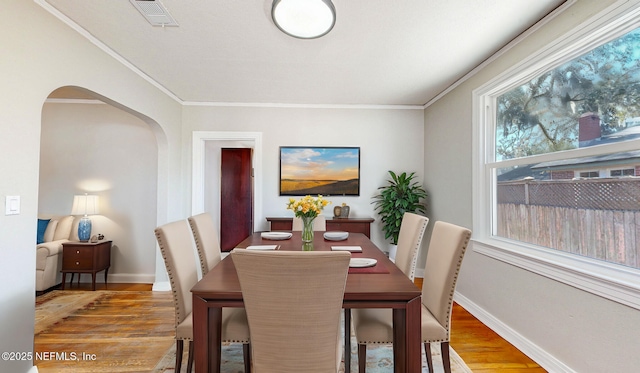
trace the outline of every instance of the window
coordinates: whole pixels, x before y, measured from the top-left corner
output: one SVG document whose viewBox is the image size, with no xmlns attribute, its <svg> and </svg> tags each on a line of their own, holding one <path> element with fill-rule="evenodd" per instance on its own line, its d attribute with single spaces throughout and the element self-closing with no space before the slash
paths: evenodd
<svg viewBox="0 0 640 373">
<path fill-rule="evenodd" d="M 640 226 L 640 179 L 598 177 L 635 175 L 635 169 L 625 165 L 640 161 L 640 48 L 640 6 L 601 18 L 602 23 L 585 26 L 546 51 L 474 91 L 474 133 L 477 149 L 474 173 L 474 230 L 478 233 L 476 251 L 640 309 L 640 285 L 629 287 L 629 283 L 640 284 L 640 238 L 635 227 Z"/>
<path fill-rule="evenodd" d="M 580 178 L 598 178 L 599 176 L 599 172 L 597 171 L 589 171 L 585 172 L 580 172 L 579 175 Z"/>
<path fill-rule="evenodd" d="M 629 169 L 621 169 L 611 170 L 610 172 L 610 176 L 612 177 L 631 176 L 635 176 L 635 169 L 631 168 Z"/>
</svg>

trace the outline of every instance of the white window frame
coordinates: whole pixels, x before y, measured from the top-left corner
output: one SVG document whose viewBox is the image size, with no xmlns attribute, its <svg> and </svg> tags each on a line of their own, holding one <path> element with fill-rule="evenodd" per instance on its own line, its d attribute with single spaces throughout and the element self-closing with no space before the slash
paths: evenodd
<svg viewBox="0 0 640 373">
<path fill-rule="evenodd" d="M 545 72 L 577 57 L 600 45 L 624 34 L 640 26 L 640 4 L 620 1 L 580 25 L 544 49 L 506 71 L 473 92 L 473 213 L 474 241 L 473 250 L 479 253 L 640 310 L 640 270 L 601 261 L 496 236 L 496 215 L 495 211 L 496 189 L 496 168 L 597 155 L 606 152 L 622 152 L 640 149 L 640 140 L 630 141 L 532 156 L 518 159 L 495 162 L 495 116 L 496 98 L 501 94 Z"/>
</svg>

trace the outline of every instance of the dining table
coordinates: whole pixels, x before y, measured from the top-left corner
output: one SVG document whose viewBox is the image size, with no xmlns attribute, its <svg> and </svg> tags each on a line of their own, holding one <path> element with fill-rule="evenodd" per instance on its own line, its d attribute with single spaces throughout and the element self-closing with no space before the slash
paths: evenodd
<svg viewBox="0 0 640 373">
<path fill-rule="evenodd" d="M 338 241 L 324 238 L 324 232 L 315 232 L 312 244 L 303 245 L 300 232 L 292 232 L 291 237 L 286 239 L 281 236 L 274 236 L 268 240 L 269 235 L 257 232 L 236 245 L 236 249 L 268 249 L 298 251 L 305 249 L 318 251 L 345 250 L 351 251 L 352 259 L 363 258 L 354 262 L 376 262 L 373 266 L 349 268 L 345 287 L 343 304 L 346 330 L 350 330 L 350 308 L 388 308 L 393 310 L 394 340 L 393 344 L 394 372 L 401 373 L 421 372 L 422 359 L 421 344 L 421 290 L 367 237 L 361 233 L 348 233 L 348 237 Z M 221 333 L 222 307 L 244 307 L 242 293 L 231 255 L 228 255 L 213 268 L 191 289 L 193 301 L 193 323 L 194 363 L 196 372 L 220 372 L 222 344 Z M 350 338 L 345 338 L 345 371 L 349 373 L 351 352 Z"/>
</svg>

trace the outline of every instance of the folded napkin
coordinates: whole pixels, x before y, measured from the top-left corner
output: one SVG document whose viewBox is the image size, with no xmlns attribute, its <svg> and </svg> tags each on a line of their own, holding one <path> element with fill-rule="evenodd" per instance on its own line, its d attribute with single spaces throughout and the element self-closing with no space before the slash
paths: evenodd
<svg viewBox="0 0 640 373">
<path fill-rule="evenodd" d="M 343 251 L 358 252 L 362 252 L 362 248 L 359 246 L 331 246 L 331 249 L 335 251 Z"/>
<path fill-rule="evenodd" d="M 245 249 L 250 250 L 277 250 L 279 246 L 280 245 L 252 245 L 254 246 L 249 246 Z"/>
</svg>

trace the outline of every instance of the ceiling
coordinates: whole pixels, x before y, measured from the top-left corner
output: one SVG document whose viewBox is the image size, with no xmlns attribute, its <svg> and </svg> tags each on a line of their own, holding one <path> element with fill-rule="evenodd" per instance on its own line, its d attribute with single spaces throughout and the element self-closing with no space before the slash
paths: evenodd
<svg viewBox="0 0 640 373">
<path fill-rule="evenodd" d="M 62 20 L 94 38 L 110 52 L 119 56 L 183 103 L 354 105 L 424 105 L 562 3 L 563 0 L 333 0 L 337 15 L 336 25 L 330 33 L 319 39 L 303 40 L 288 36 L 277 29 L 270 17 L 271 0 L 160 0 L 180 27 L 152 27 L 128 0 L 35 0 Z"/>
</svg>

